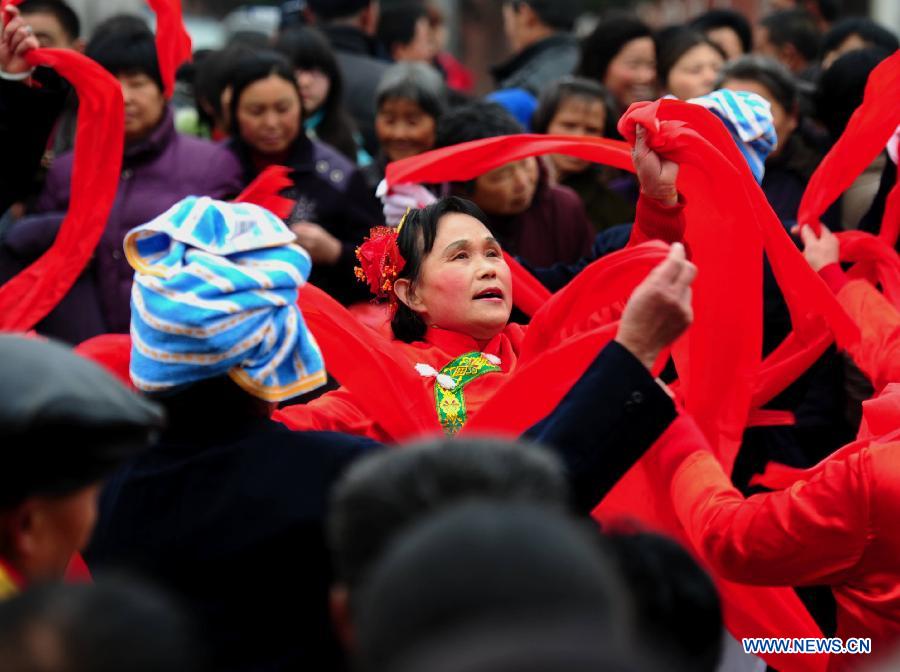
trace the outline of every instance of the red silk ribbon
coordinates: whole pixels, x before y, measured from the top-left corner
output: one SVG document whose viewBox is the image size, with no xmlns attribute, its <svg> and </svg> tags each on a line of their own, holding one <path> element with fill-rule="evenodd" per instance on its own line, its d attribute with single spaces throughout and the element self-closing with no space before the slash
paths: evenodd
<svg viewBox="0 0 900 672">
<path fill-rule="evenodd" d="M 287 219 L 295 205 L 296 201 L 280 195 L 281 191 L 291 186 L 293 182 L 289 176 L 291 171 L 288 167 L 274 165 L 266 168 L 235 198 L 233 202 L 243 202 L 256 204 L 269 210 L 282 219 Z"/>
<path fill-rule="evenodd" d="M 818 166 L 810 179 L 799 206 L 798 223 L 812 226 L 818 232 L 820 224 L 819 219 L 825 211 L 853 182 L 885 148 L 888 141 L 900 125 L 900 50 L 878 65 L 870 74 L 865 89 L 863 103 L 854 112 L 843 134 Z M 885 243 L 891 247 L 896 243 L 898 224 L 896 217 L 883 226 L 880 236 Z"/>
<path fill-rule="evenodd" d="M 181 0 L 146 0 L 157 17 L 156 36 L 157 56 L 164 87 L 164 93 L 167 99 L 171 98 L 174 91 L 175 78 L 178 68 L 184 63 L 191 60 L 192 54 L 192 43 L 184 25 Z"/>
</svg>

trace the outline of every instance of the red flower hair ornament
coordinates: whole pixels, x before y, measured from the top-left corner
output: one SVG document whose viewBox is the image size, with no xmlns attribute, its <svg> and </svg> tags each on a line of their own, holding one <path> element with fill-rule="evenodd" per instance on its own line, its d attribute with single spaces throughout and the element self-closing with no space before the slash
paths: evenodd
<svg viewBox="0 0 900 672">
<path fill-rule="evenodd" d="M 353 269 L 357 279 L 369 285 L 370 291 L 379 299 L 388 298 L 392 311 L 396 309 L 397 299 L 393 291 L 394 283 L 406 264 L 397 244 L 398 237 L 409 214 L 411 207 L 403 217 L 396 229 L 386 226 L 373 227 L 362 245 L 356 249 L 356 256 L 360 264 Z"/>
</svg>

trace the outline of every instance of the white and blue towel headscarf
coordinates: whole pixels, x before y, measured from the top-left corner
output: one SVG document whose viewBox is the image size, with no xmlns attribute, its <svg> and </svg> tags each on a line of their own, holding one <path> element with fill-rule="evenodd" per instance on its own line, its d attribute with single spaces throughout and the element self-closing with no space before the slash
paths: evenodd
<svg viewBox="0 0 900 672">
<path fill-rule="evenodd" d="M 749 92 L 720 89 L 701 97 L 691 99 L 686 102 L 700 105 L 707 108 L 723 121 L 746 159 L 757 181 L 761 183 L 764 173 L 764 162 L 778 143 L 769 102 L 757 94 Z"/>
<path fill-rule="evenodd" d="M 281 401 L 313 389 L 327 382 L 322 355 L 296 304 L 300 287 L 306 282 L 312 263 L 306 251 L 294 244 L 295 237 L 278 217 L 257 205 L 225 202 L 189 196 L 149 223 L 133 229 L 125 238 L 125 253 L 135 272 L 131 306 L 132 353 L 130 371 L 134 385 L 145 392 L 165 392 L 207 378 L 227 374 L 248 393 L 269 401 Z"/>
</svg>

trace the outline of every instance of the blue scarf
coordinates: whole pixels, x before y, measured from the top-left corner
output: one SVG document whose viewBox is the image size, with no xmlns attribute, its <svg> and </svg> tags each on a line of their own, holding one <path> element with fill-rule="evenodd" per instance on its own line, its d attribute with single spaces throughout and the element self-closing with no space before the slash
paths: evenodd
<svg viewBox="0 0 900 672">
<path fill-rule="evenodd" d="M 125 253 L 135 273 L 131 305 L 132 353 L 130 371 L 135 386 L 144 391 L 157 393 L 174 390 L 191 383 L 225 374 L 249 393 L 268 401 L 281 401 L 309 391 L 327 382 L 321 353 L 296 304 L 300 287 L 305 283 L 311 269 L 311 259 L 303 249 L 293 244 L 295 237 L 278 217 L 257 205 L 220 202 L 207 197 L 187 197 L 154 220 L 129 232 L 125 239 Z"/>
<path fill-rule="evenodd" d="M 746 159 L 757 181 L 761 183 L 764 173 L 765 160 L 778 144 L 769 102 L 759 95 L 751 92 L 720 89 L 704 96 L 688 100 L 687 102 L 704 106 L 721 119 L 736 142 L 738 147 Z"/>
</svg>

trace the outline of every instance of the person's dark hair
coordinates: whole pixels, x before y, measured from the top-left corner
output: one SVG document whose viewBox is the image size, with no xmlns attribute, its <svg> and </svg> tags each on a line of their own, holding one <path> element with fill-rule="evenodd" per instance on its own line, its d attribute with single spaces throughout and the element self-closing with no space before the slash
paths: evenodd
<svg viewBox="0 0 900 672">
<path fill-rule="evenodd" d="M 689 22 L 690 27 L 703 33 L 720 28 L 727 28 L 732 30 L 739 38 L 743 52 L 746 54 L 751 52 L 753 48 L 752 28 L 745 16 L 738 11 L 726 9 L 713 9 L 699 15 Z"/>
<path fill-rule="evenodd" d="M 631 597 L 636 619 L 636 629 L 644 644 L 659 653 L 670 669 L 682 672 L 715 672 L 721 655 L 723 629 L 721 605 L 717 590 L 711 579 L 692 557 L 675 540 L 653 533 L 607 533 L 603 543 L 624 580 L 626 591 Z"/>
<path fill-rule="evenodd" d="M 654 39 L 657 57 L 657 78 L 663 89 L 668 89 L 668 77 L 677 62 L 690 50 L 701 45 L 710 46 L 727 61 L 727 57 L 719 45 L 712 41 L 703 33 L 695 29 L 682 26 L 672 26 L 659 30 Z"/>
<path fill-rule="evenodd" d="M 145 75 L 154 81 L 162 92 L 164 87 L 159 66 L 154 35 L 145 22 L 139 16 L 121 15 L 106 20 L 97 27 L 86 47 L 85 54 L 115 76 L 141 74 Z"/>
<path fill-rule="evenodd" d="M 574 618 L 550 614 L 546 616 L 513 623 L 480 622 L 436 638 L 402 656 L 383 672 L 560 672 L 658 672 L 667 668 L 649 660 L 629 642 L 611 641 L 602 635 L 604 625 L 603 620 L 580 616 Z"/>
<path fill-rule="evenodd" d="M 242 60 L 256 52 L 251 48 L 245 45 L 233 45 L 220 50 L 211 52 L 202 58 L 198 59 L 194 85 L 195 96 L 198 109 L 206 121 L 213 122 L 223 120 L 222 93 L 230 84 L 235 67 Z"/>
<path fill-rule="evenodd" d="M 814 18 L 807 11 L 800 9 L 792 9 L 775 12 L 760 20 L 760 25 L 766 28 L 768 32 L 768 41 L 776 47 L 781 47 L 788 44 L 793 45 L 798 52 L 808 61 L 814 61 L 818 56 L 821 38 L 820 32 Z"/>
<path fill-rule="evenodd" d="M 351 17 L 361 12 L 371 5 L 374 0 L 307 0 L 307 5 L 315 16 L 322 21 L 328 21 Z"/>
<path fill-rule="evenodd" d="M 176 672 L 195 672 L 206 667 L 196 640 L 194 626 L 169 598 L 145 585 L 121 578 L 101 579 L 95 584 L 48 584 L 34 587 L 0 605 L 0 658 L 4 672 L 32 672 L 36 670 L 57 670 L 61 672 L 157 672 L 161 670 Z M 53 650 L 53 664 L 48 665 L 48 650 Z"/>
<path fill-rule="evenodd" d="M 512 115 L 500 105 L 492 102 L 476 101 L 459 106 L 447 111 L 440 119 L 437 130 L 436 147 L 443 147 L 470 141 L 499 136 L 524 133 L 524 129 Z"/>
<path fill-rule="evenodd" d="M 512 4 L 515 10 L 519 5 L 527 4 L 534 12 L 543 24 L 558 31 L 571 31 L 581 11 L 581 0 L 506 0 L 506 4 Z"/>
<path fill-rule="evenodd" d="M 613 566 L 583 528 L 563 513 L 525 504 L 471 501 L 438 512 L 407 530 L 385 551 L 361 592 L 355 619 L 359 660 L 365 670 L 383 670 L 418 648 L 460 629 L 478 624 L 521 623 L 552 617 L 559 619 L 585 619 L 595 624 L 598 638 L 614 640 L 627 632 L 629 617 Z"/>
<path fill-rule="evenodd" d="M 576 72 L 578 76 L 594 79 L 602 83 L 604 82 L 609 65 L 628 42 L 642 37 L 652 37 L 652 31 L 646 24 L 636 18 L 628 16 L 618 16 L 600 22 L 594 30 L 582 41 L 580 62 Z"/>
<path fill-rule="evenodd" d="M 380 108 L 385 101 L 392 99 L 405 99 L 416 103 L 424 112 L 438 121 L 443 115 L 448 106 L 446 85 L 439 72 L 429 64 L 418 62 L 401 62 L 395 64 L 386 70 L 376 90 L 376 109 Z"/>
<path fill-rule="evenodd" d="M 856 108 L 862 103 L 866 82 L 872 71 L 881 61 L 891 55 L 889 51 L 876 47 L 851 51 L 838 58 L 821 76 L 815 97 L 816 116 L 826 126 L 832 141 L 836 141 L 843 132 Z"/>
<path fill-rule="evenodd" d="M 789 71 L 779 62 L 773 59 L 757 55 L 745 55 L 725 64 L 716 83 L 716 88 L 720 88 L 727 80 L 736 79 L 753 81 L 765 87 L 785 110 L 789 114 L 798 112 L 799 100 L 799 94 L 795 79 Z"/>
<path fill-rule="evenodd" d="M 246 89 L 256 82 L 274 75 L 289 83 L 296 90 L 297 100 L 301 101 L 299 90 L 292 65 L 285 56 L 274 51 L 252 52 L 242 58 L 235 64 L 230 83 L 232 87 L 232 96 L 230 108 L 232 136 L 241 143 L 240 128 L 237 122 L 237 114 L 241 96 Z M 301 118 L 303 113 L 301 108 Z"/>
<path fill-rule="evenodd" d="M 146 394 L 146 396 L 165 408 L 168 428 L 179 433 L 203 423 L 207 419 L 214 418 L 227 408 L 231 414 L 241 414 L 252 419 L 266 419 L 270 417 L 272 409 L 271 404 L 247 392 L 226 375 L 201 380 L 165 393 Z"/>
<path fill-rule="evenodd" d="M 822 38 L 821 52 L 822 56 L 839 48 L 844 41 L 853 35 L 857 35 L 869 46 L 880 47 L 892 52 L 900 48 L 900 43 L 895 33 L 866 17 L 849 17 L 835 23 Z"/>
<path fill-rule="evenodd" d="M 291 62 L 296 70 L 319 70 L 329 79 L 329 91 L 319 110 L 304 110 L 305 116 L 321 112 L 322 118 L 315 130 L 318 137 L 341 152 L 355 163 L 357 158 L 357 144 L 354 138 L 356 127 L 343 105 L 343 78 L 334 53 L 326 37 L 316 29 L 304 26 L 296 26 L 282 32 L 275 41 L 275 49 L 286 56 Z"/>
<path fill-rule="evenodd" d="M 610 135 L 611 126 L 614 122 L 613 103 L 609 94 L 605 87 L 595 80 L 579 77 L 567 76 L 554 81 L 543 89 L 538 99 L 538 105 L 532 118 L 531 126 L 534 133 L 546 133 L 549 126 L 562 104 L 573 98 L 591 101 L 601 101 L 606 109 L 606 118 L 604 126 L 604 135 Z"/>
<path fill-rule="evenodd" d="M 389 5 L 381 9 L 376 36 L 385 49 L 386 53 L 391 54 L 395 45 L 408 45 L 414 40 L 417 23 L 423 18 L 427 19 L 428 15 L 426 9 L 421 2 L 404 1 L 398 4 Z"/>
<path fill-rule="evenodd" d="M 414 292 L 424 259 L 432 251 L 441 217 L 451 213 L 458 213 L 472 216 L 489 228 L 487 217 L 477 205 L 463 198 L 449 196 L 423 208 L 411 210 L 408 214 L 397 241 L 400 252 L 406 263 L 398 278 L 410 280 L 410 292 Z M 391 328 L 396 339 L 409 343 L 422 340 L 428 327 L 419 315 L 400 301 L 391 322 Z"/>
<path fill-rule="evenodd" d="M 77 14 L 70 5 L 62 0 L 26 0 L 19 5 L 20 14 L 25 15 L 42 13 L 52 15 L 59 23 L 68 37 L 73 41 L 79 38 L 81 33 L 81 24 Z"/>
<path fill-rule="evenodd" d="M 489 439 L 444 439 L 404 447 L 371 455 L 351 466 L 333 490 L 328 523 L 329 542 L 334 556 L 338 580 L 355 593 L 387 546 L 404 530 L 428 514 L 458 502 L 475 498 L 513 502 L 528 502 L 561 510 L 567 508 L 569 493 L 561 462 L 553 453 L 535 444 Z"/>
</svg>

